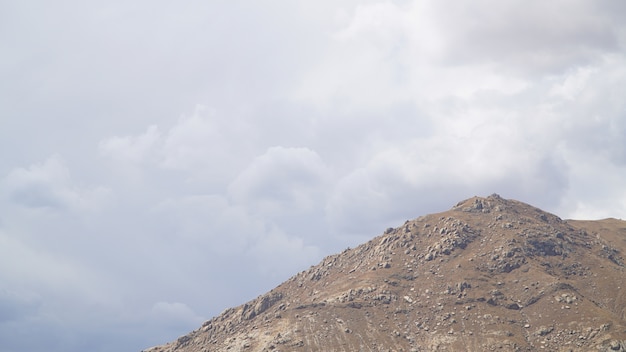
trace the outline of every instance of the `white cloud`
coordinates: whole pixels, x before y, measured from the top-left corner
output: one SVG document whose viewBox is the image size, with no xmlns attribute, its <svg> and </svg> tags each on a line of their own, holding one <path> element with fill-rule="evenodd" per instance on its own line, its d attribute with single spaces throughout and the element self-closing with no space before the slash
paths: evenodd
<svg viewBox="0 0 626 352">
<path fill-rule="evenodd" d="M 486 90 L 514 93 L 526 88 L 531 80 L 551 75 L 561 75 L 584 67 L 601 63 L 604 54 L 619 51 L 620 32 L 610 12 L 587 1 L 545 3 L 518 1 L 503 3 L 484 1 L 482 5 L 442 1 L 408 1 L 400 5 L 394 2 L 363 3 L 357 6 L 346 25 L 331 36 L 333 45 L 329 45 L 326 55 L 303 79 L 298 89 L 294 91 L 294 98 L 318 105 L 347 100 L 352 106 L 378 107 L 409 99 L 421 102 L 453 96 L 469 97 L 477 91 Z"/>
<path fill-rule="evenodd" d="M 377 107 L 406 99 L 408 94 L 404 89 L 410 82 L 406 81 L 410 73 L 406 48 L 408 25 L 410 20 L 402 10 L 391 1 L 369 4 L 359 4 L 345 26 L 329 36 L 330 43 L 322 60 L 316 63 L 309 72 L 304 72 L 297 88 L 292 93 L 293 99 L 324 107 L 347 101 L 351 109 L 353 104 L 365 107 Z"/>
<path fill-rule="evenodd" d="M 302 238 L 287 234 L 278 228 L 272 226 L 264 236 L 257 240 L 247 254 L 254 256 L 257 262 L 257 269 L 263 275 L 275 280 L 285 279 L 285 275 L 293 275 L 293 271 L 287 272 L 284 267 L 301 268 L 305 268 L 320 258 L 322 254 L 317 246 L 307 245 Z M 271 260 L 266 260 L 269 258 L 274 258 Z"/>
<path fill-rule="evenodd" d="M 561 139 L 552 140 L 542 129 L 551 128 L 550 124 L 532 128 L 535 123 L 542 123 L 542 117 L 528 118 L 525 114 L 511 113 L 500 107 L 466 107 L 444 115 L 436 114 L 433 135 L 390 142 L 379 147 L 366 163 L 338 181 L 327 206 L 327 215 L 337 231 L 364 233 L 373 229 L 381 229 L 412 217 L 436 204 L 445 209 L 456 198 L 469 197 L 478 194 L 503 193 L 512 198 L 533 199 L 537 206 L 556 206 L 569 188 L 569 167 L 559 148 L 562 143 Z M 534 132 L 540 135 L 531 139 Z"/>
<path fill-rule="evenodd" d="M 225 197 L 216 195 L 199 195 L 195 196 L 183 196 L 178 198 L 161 201 L 152 212 L 162 219 L 172 230 L 171 236 L 183 241 L 187 244 L 195 246 L 201 246 L 214 255 L 240 255 L 249 247 L 252 239 L 265 233 L 265 225 L 261 220 L 249 215 L 244 207 L 231 204 Z"/>
<path fill-rule="evenodd" d="M 559 74 L 581 65 L 587 65 L 596 61 L 602 52 L 617 50 L 617 38 L 609 13 L 587 1 L 564 2 L 560 1 L 546 2 L 515 1 L 506 3 L 487 1 L 481 3 L 463 4 L 445 1 L 437 1 L 433 13 L 446 40 L 446 61 L 458 65 L 465 65 L 486 62 L 494 63 L 501 73 L 529 75 Z"/>
<path fill-rule="evenodd" d="M 108 198 L 109 190 L 103 187 L 87 188 L 80 188 L 73 185 L 69 170 L 60 156 L 53 155 L 40 164 L 34 164 L 26 168 L 17 168 L 11 171 L 2 181 L 5 195 L 12 202 L 30 208 L 85 210 L 96 210 Z"/>
<path fill-rule="evenodd" d="M 99 143 L 99 150 L 101 155 L 113 158 L 119 160 L 124 160 L 132 162 L 143 162 L 154 150 L 161 137 L 161 135 L 156 124 L 148 127 L 145 133 L 135 136 L 111 137 Z"/>
<path fill-rule="evenodd" d="M 586 84 L 589 77 L 593 72 L 593 70 L 588 68 L 578 68 L 573 74 L 565 76 L 562 82 L 558 84 L 555 84 L 550 92 L 550 94 L 562 97 L 568 100 L 574 100 L 583 90 Z"/>
<path fill-rule="evenodd" d="M 197 315 L 193 310 L 184 303 L 176 302 L 156 302 L 151 309 L 151 318 L 159 322 L 160 324 L 177 326 L 178 325 L 191 326 L 198 325 L 205 320 L 202 316 Z"/>
<path fill-rule="evenodd" d="M 190 196 L 167 200 L 157 205 L 152 211 L 159 216 L 168 234 L 177 244 L 172 250 L 188 251 L 190 261 L 197 254 L 201 257 L 189 263 L 194 266 L 209 267 L 218 266 L 249 267 L 249 271 L 256 272 L 259 278 L 284 278 L 292 272 L 289 267 L 304 267 L 321 254 L 316 246 L 306 243 L 302 236 L 307 234 L 310 229 L 316 229 L 312 226 L 308 229 L 298 232 L 291 231 L 287 232 L 282 228 L 290 226 L 281 221 L 282 214 L 257 214 L 252 204 L 231 204 L 225 197 L 212 195 L 205 196 Z M 190 251 L 187 247 L 195 249 Z"/>
<path fill-rule="evenodd" d="M 316 152 L 306 148 L 295 148 L 271 147 L 264 154 L 258 157 L 242 172 L 233 181 L 229 187 L 229 193 L 237 203 L 244 204 L 263 214 L 270 215 L 286 214 L 294 212 L 307 212 L 319 207 L 323 204 L 327 186 L 331 176 L 331 172 Z"/>
<path fill-rule="evenodd" d="M 197 107 L 195 112 L 190 116 L 184 116 L 179 119 L 177 124 L 170 129 L 166 137 L 161 164 L 165 167 L 180 169 L 194 169 L 216 161 L 212 157 L 225 151 L 217 148 L 222 145 L 222 134 L 215 120 L 215 113 L 203 107 Z"/>
<path fill-rule="evenodd" d="M 405 12 L 392 2 L 381 2 L 364 5 L 361 4 L 357 6 L 353 17 L 347 26 L 335 34 L 335 38 L 341 41 L 348 41 L 351 39 L 360 39 L 370 41 L 374 43 L 378 46 L 392 46 L 402 45 L 397 42 L 402 40 L 404 29 L 403 27 L 407 25 Z"/>
<path fill-rule="evenodd" d="M 198 105 L 191 114 L 181 116 L 174 124 L 167 128 L 152 125 L 143 133 L 138 135 L 116 136 L 103 139 L 99 144 L 100 155 L 119 161 L 126 161 L 137 167 L 157 168 L 187 173 L 189 182 L 200 182 L 206 185 L 223 185 L 246 164 L 245 157 L 251 153 L 251 145 L 254 141 L 254 136 L 250 130 L 250 124 L 218 113 L 215 109 Z M 149 175 L 138 175 L 138 170 L 133 173 L 124 173 L 125 177 L 145 180 Z"/>
<path fill-rule="evenodd" d="M 220 148 L 228 138 L 223 131 L 224 124 L 219 121 L 215 111 L 202 106 L 197 106 L 192 114 L 181 116 L 172 127 L 167 129 L 162 133 L 157 125 L 150 125 L 144 133 L 137 135 L 118 136 L 110 137 L 100 141 L 99 150 L 101 155 L 118 160 L 123 160 L 137 163 L 141 162 L 158 165 L 165 168 L 184 170 L 194 170 L 205 168 L 207 164 L 218 163 L 221 159 L 216 160 L 215 156 L 223 157 L 226 151 Z"/>
<path fill-rule="evenodd" d="M 2 282 L 0 289 L 22 289 L 29 295 L 39 296 L 46 294 L 46 298 L 72 296 L 76 304 L 82 304 L 87 302 L 91 304 L 111 301 L 114 297 L 110 296 L 110 291 L 105 289 L 106 284 L 98 274 L 85 265 L 80 265 L 77 258 L 72 258 L 55 253 L 48 249 L 39 247 L 30 243 L 27 239 L 22 240 L 21 237 L 28 237 L 28 234 L 16 233 L 0 230 L 0 263 L 3 268 L 10 268 L 10 270 L 0 270 L 0 277 Z"/>
</svg>

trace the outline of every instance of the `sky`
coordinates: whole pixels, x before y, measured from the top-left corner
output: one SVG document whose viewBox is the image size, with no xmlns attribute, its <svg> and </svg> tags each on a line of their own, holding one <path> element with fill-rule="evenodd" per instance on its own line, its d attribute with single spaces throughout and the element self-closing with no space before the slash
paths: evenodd
<svg viewBox="0 0 626 352">
<path fill-rule="evenodd" d="M 176 339 L 227 308 L 245 303 L 331 254 L 353 247 L 418 216 L 447 210 L 463 199 L 495 193 L 529 203 L 566 219 L 626 218 L 626 2 L 619 0 L 520 1 L 466 0 L 216 0 L 0 1 L 0 348 L 0 352 L 137 351 Z"/>
</svg>

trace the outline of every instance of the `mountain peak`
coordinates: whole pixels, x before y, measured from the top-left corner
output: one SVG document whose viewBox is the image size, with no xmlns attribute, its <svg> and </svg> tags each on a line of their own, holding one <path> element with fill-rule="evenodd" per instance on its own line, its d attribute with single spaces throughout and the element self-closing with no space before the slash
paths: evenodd
<svg viewBox="0 0 626 352">
<path fill-rule="evenodd" d="M 505 207 L 512 202 L 502 198 L 497 194 L 495 193 L 485 198 L 476 196 L 462 201 L 456 204 L 452 209 L 465 211 L 470 212 L 489 212 L 493 210 L 500 211 L 504 207 Z"/>
<path fill-rule="evenodd" d="M 524 203 L 494 195 L 485 198 L 475 197 L 460 202 L 449 211 L 422 216 L 393 228 L 359 246 L 325 258 L 319 264 L 297 274 L 266 294 L 238 307 L 228 309 L 196 330 L 172 343 L 145 350 L 153 352 L 245 351 L 368 351 L 493 350 L 525 351 L 543 348 L 556 351 L 626 350 L 625 296 L 619 293 L 624 283 L 624 261 L 621 255 L 626 248 L 626 224 L 618 220 L 599 222 L 567 221 Z"/>
</svg>

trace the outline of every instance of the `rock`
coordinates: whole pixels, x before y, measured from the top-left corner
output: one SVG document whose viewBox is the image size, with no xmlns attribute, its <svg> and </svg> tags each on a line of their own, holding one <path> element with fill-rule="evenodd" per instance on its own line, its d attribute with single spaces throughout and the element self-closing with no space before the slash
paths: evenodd
<svg viewBox="0 0 626 352">
<path fill-rule="evenodd" d="M 612 340 L 611 342 L 610 340 L 609 347 L 612 349 L 610 350 L 619 351 L 623 348 L 622 347 L 620 341 L 616 340 Z"/>
<path fill-rule="evenodd" d="M 270 293 L 265 295 L 258 299 L 254 306 L 247 305 L 249 304 L 244 305 L 242 312 L 242 317 L 246 320 L 251 319 L 260 314 L 264 312 L 272 306 L 282 298 L 282 293 Z"/>
<path fill-rule="evenodd" d="M 540 326 L 540 327 L 535 333 L 535 335 L 540 336 L 544 336 L 550 334 L 554 329 L 554 327 L 550 326 L 548 327 L 544 326 Z"/>
<path fill-rule="evenodd" d="M 513 310 L 518 310 L 522 308 L 519 304 L 515 303 L 512 303 L 505 305 L 505 308 Z"/>
</svg>

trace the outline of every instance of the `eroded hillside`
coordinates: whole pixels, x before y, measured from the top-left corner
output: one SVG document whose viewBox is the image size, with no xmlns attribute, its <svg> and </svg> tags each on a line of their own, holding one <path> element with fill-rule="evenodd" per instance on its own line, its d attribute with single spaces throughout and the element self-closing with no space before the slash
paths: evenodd
<svg viewBox="0 0 626 352">
<path fill-rule="evenodd" d="M 260 351 L 528 351 L 542 349 L 552 351 L 626 351 L 626 296 L 621 288 L 625 285 L 623 253 L 626 249 L 626 222 L 613 219 L 597 221 L 566 221 L 526 204 L 492 195 L 486 198 L 475 197 L 459 203 L 449 211 L 423 216 L 392 229 L 362 245 L 325 258 L 321 263 L 297 274 L 271 291 L 241 306 L 229 309 L 192 332 L 167 345 L 150 348 L 146 352 Z"/>
</svg>

